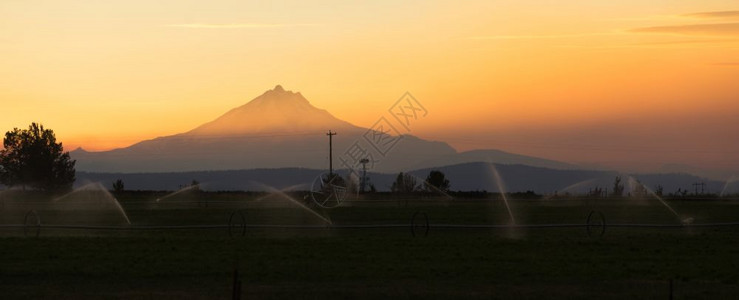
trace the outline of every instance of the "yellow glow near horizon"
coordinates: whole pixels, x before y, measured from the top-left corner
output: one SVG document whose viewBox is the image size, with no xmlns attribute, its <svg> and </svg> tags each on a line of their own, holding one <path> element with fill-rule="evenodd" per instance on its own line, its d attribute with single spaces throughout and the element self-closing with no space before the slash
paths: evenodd
<svg viewBox="0 0 739 300">
<path fill-rule="evenodd" d="M 55 130 L 68 150 L 80 146 L 93 151 L 127 146 L 138 141 L 187 131 L 249 101 L 277 84 L 302 93 L 314 105 L 356 125 L 369 126 L 406 90 L 414 94 L 430 113 L 412 132 L 425 138 L 447 140 L 459 149 L 496 148 L 569 161 L 581 159 L 576 146 L 566 147 L 549 140 L 551 136 L 577 138 L 582 130 L 623 124 L 624 131 L 637 133 L 632 137 L 623 137 L 619 145 L 634 143 L 626 149 L 637 149 L 654 142 L 660 150 L 678 140 L 711 148 L 724 147 L 726 153 L 739 149 L 739 144 L 691 136 L 697 132 L 711 132 L 711 137 L 734 136 L 730 129 L 739 111 L 739 101 L 735 100 L 739 60 L 739 7 L 733 1 L 721 0 L 655 4 L 642 1 L 479 1 L 462 4 L 452 1 L 369 1 L 347 4 L 341 1 L 284 1 L 277 4 L 252 4 L 241 1 L 189 1 L 131 1 L 119 2 L 55 1 L 46 2 L 6 1 L 0 3 L 0 91 L 3 114 L 0 131 L 25 126 L 35 121 Z M 671 159 L 704 160 L 706 165 L 722 166 L 731 154 L 704 155 L 705 151 Z M 669 128 L 686 120 L 695 125 L 669 141 L 655 142 L 654 135 L 673 136 Z M 610 130 L 592 134 L 592 144 L 600 144 Z M 612 154 L 604 153 L 587 161 L 620 160 Z M 635 160 L 648 160 L 652 157 L 632 153 Z M 556 155 L 546 148 L 567 147 Z M 538 147 L 527 147 L 533 140 Z"/>
</svg>

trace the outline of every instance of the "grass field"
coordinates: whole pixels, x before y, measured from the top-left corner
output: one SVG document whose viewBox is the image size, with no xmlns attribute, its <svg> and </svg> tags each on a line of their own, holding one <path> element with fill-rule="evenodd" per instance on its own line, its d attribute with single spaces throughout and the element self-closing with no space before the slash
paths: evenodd
<svg viewBox="0 0 739 300">
<path fill-rule="evenodd" d="M 166 195 L 154 193 L 130 193 L 117 196 L 132 224 L 127 226 L 112 205 L 91 196 L 55 202 L 38 199 L 15 200 L 5 195 L 0 215 L 2 224 L 22 224 L 25 213 L 33 208 L 43 224 L 72 224 L 131 228 L 166 225 L 227 225 L 232 212 L 240 209 L 250 225 L 284 225 L 309 226 L 304 228 L 247 228 L 246 235 L 229 236 L 227 228 L 174 230 L 93 230 L 41 228 L 38 238 L 31 229 L 25 237 L 22 228 L 5 228 L 0 231 L 0 288 L 4 299 L 25 298 L 232 298 L 234 271 L 238 270 L 242 298 L 278 299 L 293 298 L 315 299 L 338 298 L 363 299 L 394 298 L 446 299 L 451 298 L 601 298 L 608 299 L 641 298 L 687 299 L 700 298 L 734 298 L 739 291 L 739 239 L 739 227 L 727 226 L 718 227 L 680 226 L 662 228 L 606 226 L 606 234 L 587 236 L 585 227 L 559 228 L 440 228 L 434 224 L 509 225 L 509 218 L 503 202 L 491 195 L 490 199 L 450 199 L 442 198 L 373 199 L 316 211 L 332 221 L 332 226 L 277 194 L 219 193 L 183 194 L 156 201 Z M 666 200 L 680 216 L 675 216 L 655 199 L 615 199 L 510 200 L 517 224 L 583 224 L 590 210 L 603 212 L 607 224 L 678 224 L 681 217 L 693 217 L 695 224 L 739 221 L 739 200 Z M 428 236 L 411 236 L 410 227 L 347 229 L 342 225 L 408 224 L 416 211 L 424 211 L 431 225 Z M 298 192 L 293 197 L 303 200 Z"/>
</svg>

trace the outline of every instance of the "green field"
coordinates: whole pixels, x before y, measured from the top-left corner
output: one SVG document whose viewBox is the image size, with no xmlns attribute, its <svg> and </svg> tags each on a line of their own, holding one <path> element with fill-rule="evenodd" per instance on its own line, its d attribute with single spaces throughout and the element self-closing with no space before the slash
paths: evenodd
<svg viewBox="0 0 739 300">
<path fill-rule="evenodd" d="M 437 225 L 507 225 L 511 222 L 504 204 L 496 195 L 481 198 L 407 197 L 400 199 L 388 195 L 346 202 L 344 207 L 315 210 L 333 223 L 329 224 L 280 195 L 252 193 L 184 193 L 155 202 L 165 193 L 131 193 L 117 196 L 132 225 L 127 225 L 114 206 L 94 195 L 79 195 L 55 202 L 40 198 L 2 196 L 0 224 L 23 224 L 25 213 L 34 209 L 43 224 L 36 238 L 36 227 L 4 227 L 0 233 L 0 288 L 4 299 L 25 298 L 232 298 L 234 271 L 238 270 L 242 298 L 341 298 L 358 299 L 399 298 L 447 299 L 452 298 L 607 298 L 669 298 L 671 291 L 675 299 L 712 298 L 734 298 L 739 291 L 739 255 L 738 226 L 703 227 L 699 224 L 739 221 L 739 200 L 666 199 L 680 217 L 674 215 L 656 199 L 511 199 L 510 204 L 518 225 L 545 224 L 584 224 L 589 211 L 602 211 L 607 223 L 605 234 L 588 236 L 584 227 L 548 228 L 450 228 Z M 147 226 L 180 225 L 228 225 L 231 214 L 238 209 L 248 225 L 245 236 L 229 234 L 226 226 L 208 229 L 141 229 Z M 410 219 L 418 210 L 428 215 L 430 225 L 428 236 L 411 236 Z M 98 225 L 99 229 L 68 229 L 43 227 L 50 225 Z M 677 226 L 664 228 L 618 227 L 614 224 L 661 224 Z M 399 227 L 367 228 L 345 228 L 352 225 L 384 225 Z M 693 217 L 695 226 L 678 226 L 684 217 Z M 289 194 L 302 203 L 302 193 Z M 291 225 L 287 228 L 255 226 Z"/>
</svg>

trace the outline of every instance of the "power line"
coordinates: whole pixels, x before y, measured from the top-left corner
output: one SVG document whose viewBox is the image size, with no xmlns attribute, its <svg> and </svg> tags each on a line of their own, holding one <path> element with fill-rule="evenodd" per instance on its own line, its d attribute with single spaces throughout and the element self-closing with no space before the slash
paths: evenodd
<svg viewBox="0 0 739 300">
<path fill-rule="evenodd" d="M 337 134 L 336 132 L 332 132 L 330 129 L 329 132 L 325 134 L 330 137 L 329 138 L 329 179 L 331 180 L 333 179 L 332 168 L 332 137 Z"/>
</svg>

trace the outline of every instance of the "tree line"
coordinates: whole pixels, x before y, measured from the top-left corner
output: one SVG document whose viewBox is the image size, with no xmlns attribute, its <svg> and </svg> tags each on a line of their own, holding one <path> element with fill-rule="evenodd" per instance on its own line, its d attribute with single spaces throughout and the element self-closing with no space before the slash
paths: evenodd
<svg viewBox="0 0 739 300">
<path fill-rule="evenodd" d="M 450 188 L 450 183 L 443 172 L 433 169 L 422 183 L 418 183 L 416 177 L 408 173 L 400 172 L 391 186 L 391 192 L 398 193 L 410 193 L 423 191 L 426 192 L 436 192 L 447 193 Z"/>
</svg>

